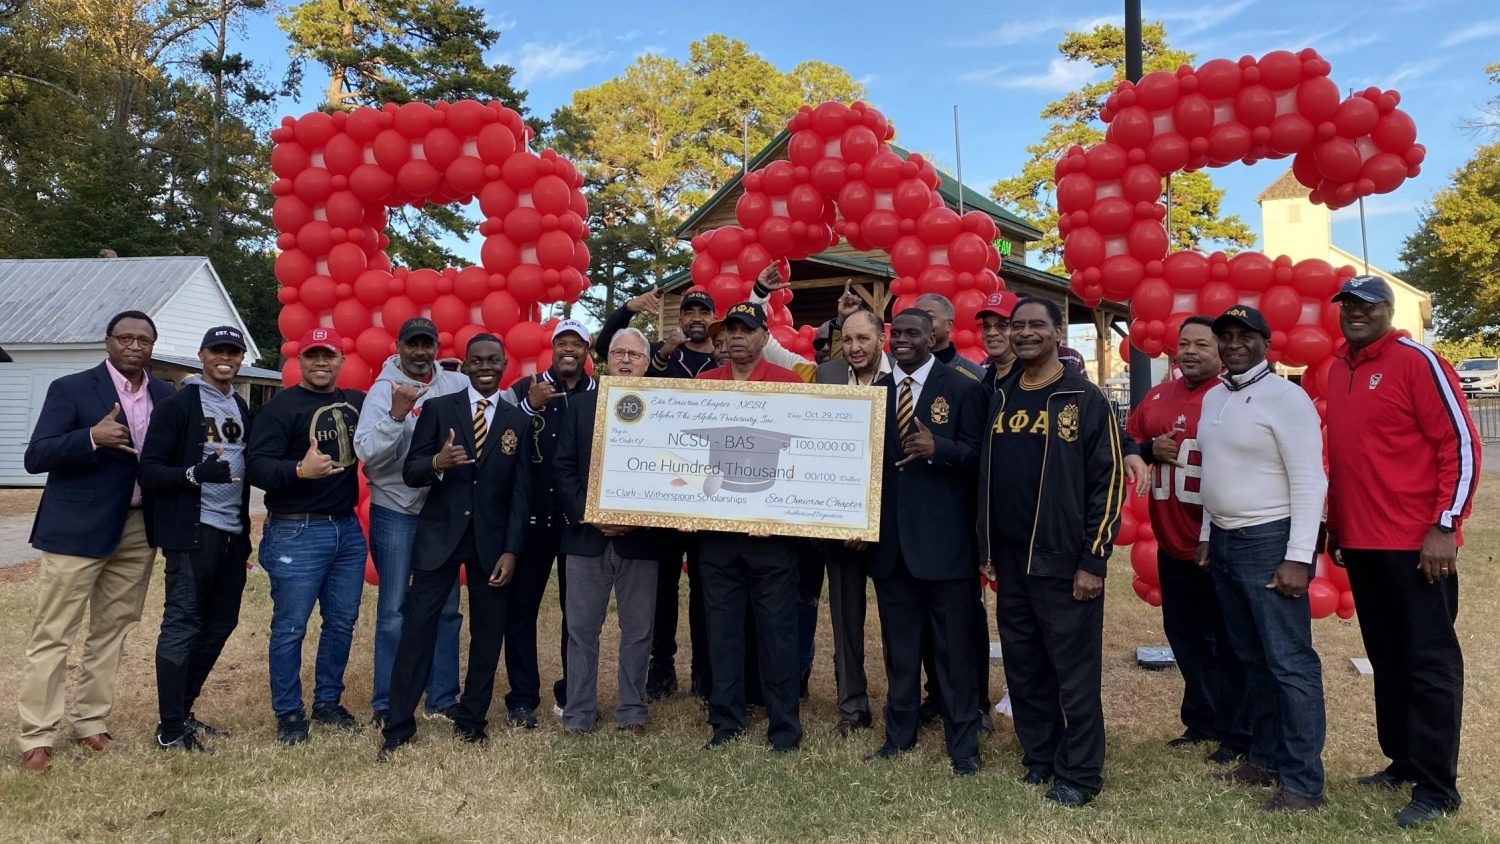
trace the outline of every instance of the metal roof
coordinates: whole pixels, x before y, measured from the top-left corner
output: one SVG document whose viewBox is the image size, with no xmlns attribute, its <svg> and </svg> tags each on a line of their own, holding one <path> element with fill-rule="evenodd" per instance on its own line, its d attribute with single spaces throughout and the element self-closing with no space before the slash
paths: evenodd
<svg viewBox="0 0 1500 844">
<path fill-rule="evenodd" d="M 98 342 L 102 337 L 107 320 L 118 312 L 135 309 L 154 315 L 180 290 L 209 259 L 199 256 L 86 259 L 0 259 L 0 344 L 57 344 Z"/>
<path fill-rule="evenodd" d="M 241 365 L 237 378 L 253 381 L 266 381 L 281 384 L 283 379 L 283 373 L 277 370 L 261 368 L 248 365 Z M 169 355 L 153 354 L 152 360 L 176 365 L 200 373 L 202 372 L 202 362 L 197 358 Z"/>
</svg>

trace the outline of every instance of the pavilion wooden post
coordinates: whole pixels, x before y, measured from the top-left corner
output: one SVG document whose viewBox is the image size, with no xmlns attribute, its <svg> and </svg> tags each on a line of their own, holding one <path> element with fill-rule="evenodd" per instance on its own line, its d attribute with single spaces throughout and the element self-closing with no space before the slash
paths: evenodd
<svg viewBox="0 0 1500 844">
<path fill-rule="evenodd" d="M 1092 312 L 1094 326 L 1096 331 L 1097 363 L 1097 382 L 1101 389 L 1105 386 L 1112 368 L 1111 359 L 1112 345 L 1109 329 L 1110 318 L 1106 311 L 1096 308 Z"/>
</svg>

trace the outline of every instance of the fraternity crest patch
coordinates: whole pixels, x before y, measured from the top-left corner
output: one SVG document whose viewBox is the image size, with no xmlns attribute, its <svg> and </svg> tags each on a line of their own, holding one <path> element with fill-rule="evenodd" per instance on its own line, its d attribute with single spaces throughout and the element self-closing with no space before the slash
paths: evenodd
<svg viewBox="0 0 1500 844">
<path fill-rule="evenodd" d="M 930 411 L 930 417 L 933 424 L 940 425 L 948 424 L 950 409 L 946 396 L 938 396 L 932 403 Z"/>
<path fill-rule="evenodd" d="M 1077 442 L 1079 435 L 1079 406 L 1074 402 L 1070 402 L 1057 414 L 1058 436 L 1065 442 Z"/>
<path fill-rule="evenodd" d="M 500 442 L 501 452 L 506 455 L 515 455 L 519 440 L 518 436 L 513 428 L 507 428 L 501 437 Z"/>
<path fill-rule="evenodd" d="M 1373 390 L 1378 386 L 1383 377 L 1383 373 L 1376 373 L 1371 376 L 1368 383 L 1368 389 Z"/>
</svg>

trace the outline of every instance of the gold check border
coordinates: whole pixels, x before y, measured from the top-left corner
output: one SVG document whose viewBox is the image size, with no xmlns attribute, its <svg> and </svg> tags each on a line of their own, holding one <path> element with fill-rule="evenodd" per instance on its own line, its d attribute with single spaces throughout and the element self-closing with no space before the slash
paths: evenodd
<svg viewBox="0 0 1500 844">
<path fill-rule="evenodd" d="M 884 387 L 819 384 L 708 381 L 635 377 L 606 377 L 601 379 L 596 407 L 584 518 L 586 522 L 697 531 L 744 533 L 751 526 L 767 528 L 772 535 L 878 542 L 885 439 L 887 391 Z M 640 393 L 649 402 L 649 393 L 703 392 L 707 393 L 804 395 L 812 402 L 822 397 L 863 400 L 869 403 L 869 479 L 865 492 L 867 524 L 864 528 L 775 522 L 749 518 L 720 518 L 666 514 L 648 510 L 601 508 L 599 504 L 605 452 L 614 396 L 620 389 Z"/>
</svg>

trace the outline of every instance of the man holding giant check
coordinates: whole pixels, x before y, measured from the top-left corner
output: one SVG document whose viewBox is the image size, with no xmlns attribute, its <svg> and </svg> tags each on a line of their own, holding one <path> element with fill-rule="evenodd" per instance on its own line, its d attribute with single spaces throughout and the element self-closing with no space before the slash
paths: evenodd
<svg viewBox="0 0 1500 844">
<path fill-rule="evenodd" d="M 710 645 L 709 719 L 714 732 L 707 747 L 720 747 L 745 732 L 745 612 L 754 606 L 769 742 L 775 751 L 794 751 L 801 741 L 796 650 L 798 578 L 796 537 L 877 539 L 879 524 L 879 486 L 885 410 L 883 389 L 805 384 L 797 374 L 761 358 L 768 335 L 762 306 L 747 302 L 730 307 L 723 324 L 730 362 L 689 382 L 615 378 L 602 383 L 585 519 L 592 522 L 702 530 L 701 554 Z"/>
</svg>

